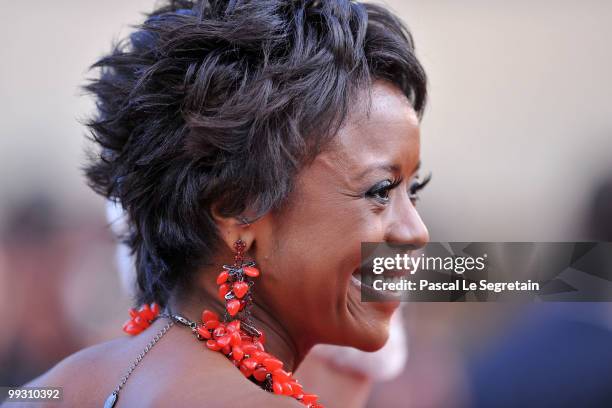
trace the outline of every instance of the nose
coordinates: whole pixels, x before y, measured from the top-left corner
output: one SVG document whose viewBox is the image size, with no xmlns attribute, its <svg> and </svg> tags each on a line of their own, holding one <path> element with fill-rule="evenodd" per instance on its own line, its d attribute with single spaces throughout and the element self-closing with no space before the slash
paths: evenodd
<svg viewBox="0 0 612 408">
<path fill-rule="evenodd" d="M 427 228 L 415 207 L 407 196 L 404 200 L 399 200 L 389 213 L 389 218 L 386 229 L 385 238 L 386 242 L 397 244 L 407 244 L 411 246 L 415 249 L 422 247 L 429 242 L 429 233 Z"/>
</svg>

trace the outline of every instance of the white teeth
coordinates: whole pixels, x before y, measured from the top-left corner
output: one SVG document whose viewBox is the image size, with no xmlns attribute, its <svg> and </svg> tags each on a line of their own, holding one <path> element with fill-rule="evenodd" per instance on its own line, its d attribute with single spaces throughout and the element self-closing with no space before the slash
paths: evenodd
<svg viewBox="0 0 612 408">
<path fill-rule="evenodd" d="M 396 276 L 381 276 L 380 279 L 386 283 L 392 283 L 396 284 L 400 283 L 405 280 L 405 276 L 401 275 Z M 361 274 L 351 275 L 351 282 L 359 288 L 363 285 L 367 287 L 373 287 L 370 285 L 366 284 L 361 281 Z M 394 290 L 386 289 L 385 292 L 398 292 L 398 290 Z"/>
<path fill-rule="evenodd" d="M 401 276 L 384 277 L 384 282 L 389 283 L 400 283 L 403 279 L 404 281 L 405 277 L 400 275 Z"/>
</svg>

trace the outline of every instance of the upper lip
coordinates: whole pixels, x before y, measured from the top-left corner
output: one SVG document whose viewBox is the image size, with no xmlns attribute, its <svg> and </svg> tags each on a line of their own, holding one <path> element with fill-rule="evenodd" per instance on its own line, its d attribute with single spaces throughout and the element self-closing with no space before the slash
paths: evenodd
<svg viewBox="0 0 612 408">
<path fill-rule="evenodd" d="M 410 272 L 404 270 L 400 271 L 396 270 L 386 270 L 385 272 L 377 276 L 384 278 L 401 277 L 405 276 Z M 361 275 L 361 271 L 360 268 L 356 268 L 353 272 L 352 274 L 353 276 L 357 275 Z"/>
</svg>

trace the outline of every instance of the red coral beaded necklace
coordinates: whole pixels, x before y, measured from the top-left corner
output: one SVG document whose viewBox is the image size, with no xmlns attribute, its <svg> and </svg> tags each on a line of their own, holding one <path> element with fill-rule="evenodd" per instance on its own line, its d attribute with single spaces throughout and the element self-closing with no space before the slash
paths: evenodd
<svg viewBox="0 0 612 408">
<path fill-rule="evenodd" d="M 218 293 L 219 297 L 226 302 L 226 310 L 222 320 L 215 312 L 204 310 L 201 317 L 201 324 L 168 310 L 161 312 L 158 304 L 144 305 L 139 310 L 129 309 L 130 319 L 123 325 L 123 330 L 130 335 L 137 335 L 146 329 L 159 317 L 168 318 L 168 322 L 154 337 L 131 365 L 119 384 L 106 400 L 104 408 L 111 408 L 116 404 L 121 390 L 136 367 L 148 352 L 175 323 L 190 328 L 198 340 L 203 341 L 208 349 L 222 353 L 241 371 L 244 376 L 265 390 L 276 394 L 290 396 L 310 408 L 322 408 L 317 395 L 304 393 L 302 387 L 292 374 L 283 369 L 283 362 L 265 351 L 265 334 L 254 327 L 251 321 L 250 310 L 252 303 L 252 278 L 257 278 L 260 274 L 253 261 L 244 261 L 245 242 L 237 240 L 234 245 L 235 252 L 233 265 L 223 265 L 223 270 L 218 276 L 216 282 L 219 286 Z"/>
</svg>

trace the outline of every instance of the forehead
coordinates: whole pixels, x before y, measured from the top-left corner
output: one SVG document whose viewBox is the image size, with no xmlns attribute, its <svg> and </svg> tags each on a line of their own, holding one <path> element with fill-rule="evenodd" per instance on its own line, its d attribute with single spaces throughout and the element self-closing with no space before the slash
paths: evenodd
<svg viewBox="0 0 612 408">
<path fill-rule="evenodd" d="M 406 96 L 396 87 L 385 81 L 378 81 L 372 86 L 370 104 L 367 106 L 367 98 L 363 97 L 357 104 L 336 136 L 332 147 L 328 153 L 319 156 L 319 160 L 342 166 L 346 170 L 357 170 L 372 164 L 381 163 L 389 163 L 405 171 L 412 170 L 419 160 L 420 137 L 419 130 L 419 121 L 417 115 Z"/>
</svg>

